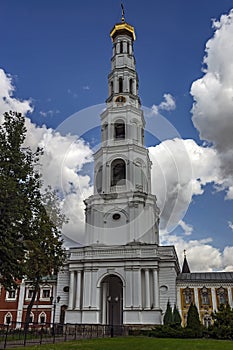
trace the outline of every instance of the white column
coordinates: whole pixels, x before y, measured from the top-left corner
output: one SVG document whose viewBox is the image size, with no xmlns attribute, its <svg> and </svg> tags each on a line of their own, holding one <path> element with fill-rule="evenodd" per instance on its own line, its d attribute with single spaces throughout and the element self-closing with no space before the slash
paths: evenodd
<svg viewBox="0 0 233 350">
<path fill-rule="evenodd" d="M 125 306 L 127 307 L 131 307 L 133 305 L 132 294 L 132 287 L 133 289 L 132 282 L 132 270 L 130 268 L 126 268 L 126 283 L 125 300 Z"/>
<path fill-rule="evenodd" d="M 138 269 L 137 274 L 137 283 L 138 299 L 139 307 L 142 307 L 142 293 L 141 278 L 141 269 Z"/>
<path fill-rule="evenodd" d="M 21 327 L 22 317 L 23 307 L 24 303 L 25 289 L 25 283 L 23 279 L 19 289 L 19 298 L 18 302 L 17 317 L 16 322 L 20 324 L 18 324 L 16 325 L 17 329 L 19 327 Z"/>
<path fill-rule="evenodd" d="M 198 288 L 196 287 L 194 287 L 194 301 L 196 306 L 198 310 L 199 313 L 200 311 L 199 301 L 198 294 Z"/>
<path fill-rule="evenodd" d="M 158 277 L 158 273 L 157 269 L 153 269 L 153 295 L 154 293 L 153 298 L 154 308 L 159 308 L 159 288 Z"/>
<path fill-rule="evenodd" d="M 213 311 L 215 311 L 216 310 L 217 312 L 217 307 L 216 296 L 215 289 L 213 286 L 211 289 L 212 301 L 213 307 Z"/>
<path fill-rule="evenodd" d="M 83 307 L 85 308 L 89 308 L 90 305 L 91 307 L 91 291 L 92 287 L 91 282 L 91 270 L 85 270 L 84 273 L 84 279 L 83 296 Z"/>
<path fill-rule="evenodd" d="M 149 269 L 145 269 L 145 291 L 146 295 L 145 293 L 146 298 L 145 303 L 145 307 L 146 309 L 150 309 L 150 288 L 149 273 Z"/>
<path fill-rule="evenodd" d="M 233 306 L 233 300 L 232 296 L 231 287 L 228 287 L 228 302 L 230 307 L 232 308 Z"/>
<path fill-rule="evenodd" d="M 106 314 L 107 314 L 107 310 L 106 306 L 107 302 L 107 285 L 108 284 L 104 283 L 102 285 L 102 323 L 105 324 L 107 323 Z"/>
<path fill-rule="evenodd" d="M 81 295 L 81 271 L 77 271 L 76 289 L 76 296 L 75 305 L 75 309 L 80 309 Z"/>
<path fill-rule="evenodd" d="M 71 310 L 73 309 L 74 293 L 74 271 L 70 271 L 70 276 L 69 291 L 69 296 L 68 309 Z"/>
</svg>

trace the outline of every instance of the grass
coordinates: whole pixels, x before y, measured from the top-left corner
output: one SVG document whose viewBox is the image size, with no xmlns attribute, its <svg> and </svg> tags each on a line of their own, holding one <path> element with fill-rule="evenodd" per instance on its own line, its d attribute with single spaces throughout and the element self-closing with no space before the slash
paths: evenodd
<svg viewBox="0 0 233 350">
<path fill-rule="evenodd" d="M 204 339 L 163 339 L 143 337 L 129 337 L 125 338 L 108 338 L 102 339 L 84 340 L 74 341 L 63 343 L 52 344 L 31 346 L 27 347 L 18 347 L 14 350 L 33 350 L 37 349 L 46 350 L 76 350 L 74 349 L 81 350 L 138 350 L 187 350 L 233 350 L 233 342 L 231 341 L 208 340 Z"/>
</svg>

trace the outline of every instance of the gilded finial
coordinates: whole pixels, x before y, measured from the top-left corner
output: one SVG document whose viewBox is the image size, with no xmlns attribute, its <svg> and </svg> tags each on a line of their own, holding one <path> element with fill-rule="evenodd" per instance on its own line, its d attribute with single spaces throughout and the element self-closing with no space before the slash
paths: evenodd
<svg viewBox="0 0 233 350">
<path fill-rule="evenodd" d="M 123 3 L 121 3 L 122 13 L 122 17 L 121 20 L 123 24 L 125 21 L 125 12 Z"/>
</svg>

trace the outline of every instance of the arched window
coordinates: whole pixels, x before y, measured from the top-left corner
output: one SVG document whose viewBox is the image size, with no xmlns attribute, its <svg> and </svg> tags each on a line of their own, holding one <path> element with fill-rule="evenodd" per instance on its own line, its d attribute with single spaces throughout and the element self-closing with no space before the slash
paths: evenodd
<svg viewBox="0 0 233 350">
<path fill-rule="evenodd" d="M 125 183 L 126 175 L 126 168 L 125 161 L 121 159 L 116 159 L 112 162 L 111 167 L 111 186 L 122 185 L 126 184 Z"/>
<path fill-rule="evenodd" d="M 120 44 L 120 53 L 123 53 L 123 41 L 121 41 Z"/>
<path fill-rule="evenodd" d="M 12 323 L 12 315 L 9 311 L 6 315 L 5 313 L 4 320 L 4 324 L 9 325 Z"/>
<path fill-rule="evenodd" d="M 219 306 L 222 305 L 226 305 L 227 303 L 227 292 L 225 288 L 221 287 L 217 290 L 218 302 L 219 302 Z"/>
<path fill-rule="evenodd" d="M 123 91 L 123 80 L 121 76 L 119 79 L 119 93 L 122 93 Z"/>
<path fill-rule="evenodd" d="M 203 323 L 206 328 L 209 328 L 207 327 L 211 326 L 212 322 L 211 316 L 209 315 L 205 315 L 203 319 Z"/>
<path fill-rule="evenodd" d="M 124 122 L 120 121 L 116 121 L 114 125 L 114 138 L 117 139 L 125 139 L 125 126 Z"/>
<path fill-rule="evenodd" d="M 127 52 L 129 55 L 130 51 L 130 44 L 131 43 L 127 42 Z"/>
<path fill-rule="evenodd" d="M 41 324 L 45 324 L 46 322 L 46 316 L 45 312 L 41 312 L 43 313 L 40 313 L 39 318 L 39 323 Z"/>
<path fill-rule="evenodd" d="M 210 303 L 210 291 L 205 287 L 203 287 L 200 292 L 201 296 L 201 299 L 202 305 L 209 305 Z"/>
<path fill-rule="evenodd" d="M 130 94 L 133 94 L 133 79 L 130 79 L 129 82 L 129 88 Z"/>
</svg>

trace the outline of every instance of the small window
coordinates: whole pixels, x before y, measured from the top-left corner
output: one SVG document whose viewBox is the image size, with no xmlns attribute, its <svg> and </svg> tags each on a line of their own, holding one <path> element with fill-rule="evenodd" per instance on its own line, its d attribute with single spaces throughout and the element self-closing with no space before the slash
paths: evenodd
<svg viewBox="0 0 233 350">
<path fill-rule="evenodd" d="M 33 295 L 34 290 L 33 289 L 29 289 L 28 292 L 28 296 L 27 294 L 28 299 L 31 299 Z"/>
<path fill-rule="evenodd" d="M 44 312 L 40 314 L 39 317 L 39 323 L 41 324 L 45 324 L 46 322 L 46 315 Z"/>
<path fill-rule="evenodd" d="M 9 292 L 8 290 L 8 294 L 7 298 L 10 299 L 15 299 L 16 297 L 16 291 L 14 290 L 10 290 Z"/>
<path fill-rule="evenodd" d="M 110 94 L 112 95 L 114 91 L 113 86 L 113 81 L 111 81 L 110 86 Z"/>
<path fill-rule="evenodd" d="M 9 312 L 5 315 L 4 320 L 4 324 L 9 325 L 12 323 L 12 314 Z"/>
<path fill-rule="evenodd" d="M 31 312 L 29 320 L 29 324 L 32 324 L 34 321 L 34 314 L 32 313 Z"/>
<path fill-rule="evenodd" d="M 121 41 L 120 44 L 120 53 L 123 53 L 123 41 Z"/>
<path fill-rule="evenodd" d="M 116 139 L 125 139 L 125 124 L 122 122 L 117 122 L 114 124 L 115 138 Z"/>
<path fill-rule="evenodd" d="M 114 213 L 112 217 L 114 221 L 115 220 L 119 220 L 121 216 L 119 213 Z"/>
<path fill-rule="evenodd" d="M 129 82 L 129 86 L 130 94 L 133 94 L 133 79 L 130 79 Z"/>
<path fill-rule="evenodd" d="M 127 52 L 129 55 L 130 51 L 130 44 L 131 43 L 127 42 Z"/>
<path fill-rule="evenodd" d="M 119 79 L 119 93 L 122 93 L 123 91 L 123 80 L 121 76 Z"/>
<path fill-rule="evenodd" d="M 42 298 L 46 299 L 44 298 L 50 298 L 50 289 L 43 289 L 42 296 Z"/>
</svg>

